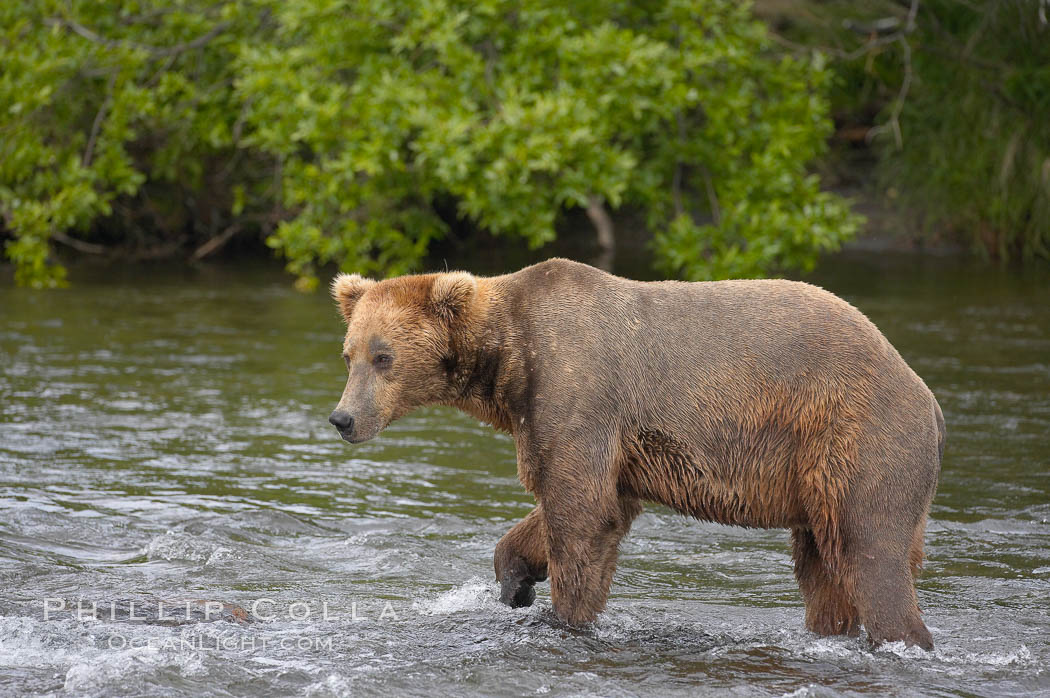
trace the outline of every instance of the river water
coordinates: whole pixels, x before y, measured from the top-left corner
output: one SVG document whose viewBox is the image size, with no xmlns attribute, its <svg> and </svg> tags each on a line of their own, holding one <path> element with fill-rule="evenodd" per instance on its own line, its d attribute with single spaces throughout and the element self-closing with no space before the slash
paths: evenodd
<svg viewBox="0 0 1050 698">
<path fill-rule="evenodd" d="M 871 651 L 862 639 L 821 639 L 803 630 L 803 606 L 793 578 L 787 531 L 752 531 L 697 522 L 650 505 L 625 540 L 607 612 L 591 631 L 568 630 L 553 621 L 545 583 L 533 608 L 512 610 L 498 604 L 490 557 L 497 539 L 530 509 L 530 498 L 516 481 L 513 442 L 459 412 L 429 409 L 395 424 L 374 441 L 354 447 L 340 441 L 326 420 L 344 385 L 340 322 L 325 294 L 301 295 L 274 269 L 79 271 L 69 292 L 0 291 L 0 693 L 102 695 L 740 695 L 1050 695 L 1050 278 L 935 259 L 831 259 L 813 279 L 850 300 L 872 318 L 937 394 L 948 422 L 948 446 L 927 536 L 928 563 L 917 590 L 937 648 L 931 652 L 891 645 Z"/>
</svg>

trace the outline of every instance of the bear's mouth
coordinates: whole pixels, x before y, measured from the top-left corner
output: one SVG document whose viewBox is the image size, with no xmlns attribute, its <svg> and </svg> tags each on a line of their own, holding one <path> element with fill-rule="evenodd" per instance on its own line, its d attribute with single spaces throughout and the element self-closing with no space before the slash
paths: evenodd
<svg viewBox="0 0 1050 698">
<path fill-rule="evenodd" d="M 343 430 L 338 430 L 340 437 L 346 442 L 352 444 L 359 444 L 370 440 L 376 437 L 382 428 L 372 430 L 370 429 L 362 429 L 356 424 L 354 428 Z"/>
<path fill-rule="evenodd" d="M 356 444 L 361 443 L 368 440 L 373 437 L 355 438 L 353 434 L 347 431 L 340 431 L 339 433 L 341 438 L 348 443 L 352 444 Z"/>
<path fill-rule="evenodd" d="M 376 437 L 388 424 L 390 420 L 386 419 L 370 416 L 362 420 L 353 420 L 348 424 L 335 424 L 336 428 L 341 438 L 348 443 L 353 444 L 359 444 L 370 440 Z"/>
</svg>

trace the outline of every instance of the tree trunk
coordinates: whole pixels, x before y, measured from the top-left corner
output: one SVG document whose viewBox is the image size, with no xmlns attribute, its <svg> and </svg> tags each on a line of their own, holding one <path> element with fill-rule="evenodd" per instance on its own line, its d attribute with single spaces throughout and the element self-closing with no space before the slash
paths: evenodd
<svg viewBox="0 0 1050 698">
<path fill-rule="evenodd" d="M 590 196 L 586 212 L 596 231 L 599 249 L 599 253 L 595 260 L 595 266 L 607 271 L 611 271 L 615 254 L 615 241 L 613 221 L 606 210 L 602 199 L 597 196 Z"/>
</svg>

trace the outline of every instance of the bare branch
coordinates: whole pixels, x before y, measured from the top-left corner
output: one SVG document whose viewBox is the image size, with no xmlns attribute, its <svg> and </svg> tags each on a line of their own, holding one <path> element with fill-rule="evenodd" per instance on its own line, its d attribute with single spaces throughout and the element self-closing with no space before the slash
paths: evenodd
<svg viewBox="0 0 1050 698">
<path fill-rule="evenodd" d="M 198 261 L 220 249 L 242 229 L 240 223 L 233 223 L 217 236 L 213 237 L 198 247 L 191 256 L 192 261 Z"/>
<path fill-rule="evenodd" d="M 910 0 L 908 12 L 903 22 L 897 17 L 884 18 L 867 23 L 863 23 L 845 20 L 843 26 L 868 37 L 867 41 L 859 47 L 851 51 L 825 46 L 810 46 L 799 44 L 770 31 L 769 36 L 778 43 L 798 53 L 808 53 L 814 49 L 831 56 L 848 61 L 870 54 L 874 49 L 899 42 L 903 35 L 913 33 L 920 0 Z"/>
<path fill-rule="evenodd" d="M 899 17 L 887 17 L 867 22 L 857 22 L 848 19 L 843 21 L 843 26 L 859 34 L 867 36 L 872 34 L 879 35 L 883 35 L 891 33 L 895 33 L 900 30 L 901 23 Z"/>
<path fill-rule="evenodd" d="M 66 27 L 82 37 L 94 43 L 110 47 L 123 47 L 132 48 L 144 51 L 155 57 L 164 57 L 173 56 L 202 47 L 218 35 L 230 27 L 230 22 L 220 22 L 207 32 L 193 40 L 168 47 L 157 47 L 128 41 L 108 39 L 73 20 L 61 18 L 46 19 L 46 23 Z"/>
<path fill-rule="evenodd" d="M 706 191 L 708 198 L 713 222 L 716 226 L 720 225 L 721 219 L 721 215 L 719 203 L 716 191 L 714 187 L 712 178 L 706 166 L 702 166 L 701 171 L 705 186 Z"/>
<path fill-rule="evenodd" d="M 106 95 L 96 114 L 91 127 L 88 140 L 82 158 L 82 166 L 86 168 L 90 166 L 93 158 L 93 153 L 98 134 L 100 130 L 103 119 L 112 101 L 111 95 L 115 82 L 116 75 L 112 74 L 109 78 L 106 91 Z"/>
<path fill-rule="evenodd" d="M 911 33 L 915 27 L 915 22 L 919 6 L 919 0 L 912 0 L 909 10 L 906 24 L 904 30 L 905 33 Z"/>
<path fill-rule="evenodd" d="M 61 243 L 81 252 L 99 255 L 108 253 L 108 249 L 104 246 L 72 238 L 59 231 L 52 231 L 50 238 L 55 241 Z"/>
<path fill-rule="evenodd" d="M 899 120 L 912 80 L 912 71 L 911 48 L 905 36 L 901 34 L 898 39 L 903 52 L 904 74 L 900 89 L 892 107 L 890 116 L 886 123 L 874 127 L 869 131 L 868 140 L 887 130 L 891 130 L 894 135 L 897 149 L 900 150 L 903 146 L 903 139 Z M 916 5 L 919 0 L 914 0 Z"/>
<path fill-rule="evenodd" d="M 614 223 L 605 208 L 603 200 L 599 196 L 593 195 L 588 200 L 586 212 L 596 231 L 600 251 L 595 265 L 606 270 L 611 270 L 615 252 Z"/>
<path fill-rule="evenodd" d="M 886 123 L 873 127 L 868 133 L 867 137 L 868 141 L 889 129 L 894 135 L 896 146 L 899 151 L 903 146 L 903 139 L 900 124 L 900 116 L 911 85 L 913 76 L 912 65 L 912 52 L 908 37 L 915 27 L 915 22 L 919 6 L 919 0 L 912 0 L 904 27 L 899 31 L 891 35 L 893 41 L 900 44 L 903 56 L 904 73 L 898 94 L 894 101 L 889 118 Z"/>
<path fill-rule="evenodd" d="M 869 40 L 859 47 L 851 51 L 846 51 L 836 48 L 824 46 L 808 46 L 796 43 L 771 31 L 767 34 L 775 41 L 797 53 L 807 54 L 814 50 L 819 51 L 828 55 L 842 60 L 851 61 L 871 53 L 874 49 L 895 43 L 900 37 L 900 32 L 881 36 L 872 35 Z"/>
</svg>

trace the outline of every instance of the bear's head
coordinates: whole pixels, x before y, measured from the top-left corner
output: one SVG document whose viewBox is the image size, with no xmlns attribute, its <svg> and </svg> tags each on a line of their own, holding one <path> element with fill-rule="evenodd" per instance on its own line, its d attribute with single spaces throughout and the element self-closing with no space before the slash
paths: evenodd
<svg viewBox="0 0 1050 698">
<path fill-rule="evenodd" d="M 459 360 L 455 338 L 457 325 L 463 323 L 478 295 L 478 279 L 465 271 L 394 278 L 379 282 L 353 274 L 340 274 L 332 281 L 332 295 L 347 325 L 342 355 L 349 374 L 343 395 L 329 419 L 347 442 L 358 443 L 373 438 L 392 421 L 421 406 L 447 401 L 456 397 L 453 382 Z"/>
</svg>

